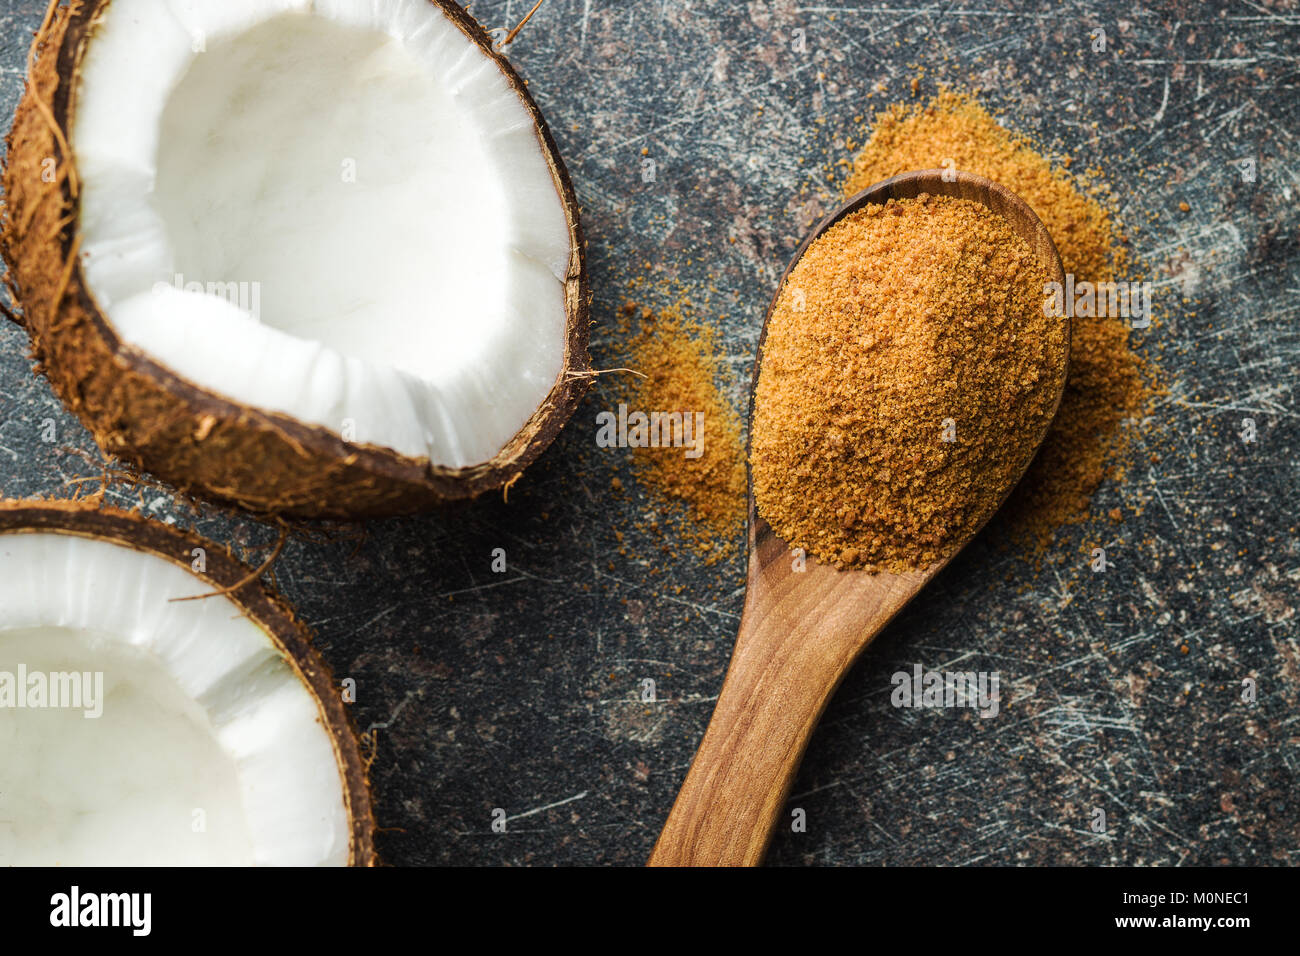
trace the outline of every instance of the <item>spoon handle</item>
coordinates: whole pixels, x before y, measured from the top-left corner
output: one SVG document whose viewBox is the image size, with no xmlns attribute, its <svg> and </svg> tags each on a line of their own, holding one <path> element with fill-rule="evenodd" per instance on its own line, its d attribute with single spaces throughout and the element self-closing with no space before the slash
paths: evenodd
<svg viewBox="0 0 1300 956">
<path fill-rule="evenodd" d="M 757 865 L 763 859 L 814 727 L 852 663 L 916 588 L 911 576 L 881 575 L 867 592 L 856 586 L 858 577 L 811 564 L 803 573 L 792 572 L 784 559 L 765 562 L 762 548 L 752 554 L 751 577 L 737 643 L 713 716 L 648 864 L 655 866 L 700 865 L 704 866 Z"/>
<path fill-rule="evenodd" d="M 751 624 L 742 623 L 740 638 L 709 726 L 649 861 L 651 865 L 752 866 L 762 861 L 813 729 L 847 666 L 838 656 L 813 652 L 774 614 Z M 754 621 L 754 615 L 746 613 L 745 622 Z"/>
</svg>

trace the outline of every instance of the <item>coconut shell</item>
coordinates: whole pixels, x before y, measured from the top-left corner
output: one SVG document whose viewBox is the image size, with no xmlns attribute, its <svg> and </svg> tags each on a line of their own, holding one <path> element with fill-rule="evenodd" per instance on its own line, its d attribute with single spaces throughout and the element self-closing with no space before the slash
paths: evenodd
<svg viewBox="0 0 1300 956">
<path fill-rule="evenodd" d="M 229 555 L 226 549 L 199 536 L 131 512 L 84 501 L 58 500 L 0 501 L 0 534 L 57 533 L 107 541 L 160 557 L 187 570 L 196 578 L 196 594 L 220 592 L 264 631 L 317 700 L 332 741 L 343 784 L 343 793 L 351 828 L 349 862 L 351 866 L 372 866 L 378 863 L 374 842 L 375 826 L 364 759 L 360 751 L 356 726 L 330 670 L 313 647 L 311 633 L 287 604 L 258 578 L 255 571 Z M 204 549 L 206 570 L 200 573 L 192 568 L 192 549 Z"/>
<path fill-rule="evenodd" d="M 65 404 L 84 422 L 105 454 L 160 477 L 182 491 L 236 505 L 258 513 L 347 518 L 407 514 L 509 485 L 553 440 L 576 408 L 592 377 L 588 352 L 589 296 L 576 197 L 548 127 L 521 80 L 478 23 L 449 0 L 431 0 L 497 64 L 534 119 L 540 143 L 567 213 L 571 250 L 565 286 L 568 321 L 564 366 L 546 399 L 506 447 L 487 463 L 463 469 L 446 468 L 378 446 L 344 441 L 340 435 L 281 414 L 249 407 L 190 382 L 119 339 L 85 283 L 79 258 L 79 181 L 69 145 L 80 66 L 95 24 L 111 0 L 55 0 L 33 42 L 27 84 L 7 140 L 8 160 L 3 173 L 5 207 L 0 225 L 0 251 L 9 269 L 7 279 L 32 343 L 33 356 Z M 55 159 L 55 175 L 48 175 L 48 158 Z"/>
</svg>

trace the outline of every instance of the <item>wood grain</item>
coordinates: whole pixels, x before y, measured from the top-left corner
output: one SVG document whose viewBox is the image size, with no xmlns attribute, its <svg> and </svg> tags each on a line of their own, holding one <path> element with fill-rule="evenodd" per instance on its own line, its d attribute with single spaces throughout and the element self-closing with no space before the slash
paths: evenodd
<svg viewBox="0 0 1300 956">
<path fill-rule="evenodd" d="M 710 724 L 649 860 L 650 866 L 752 866 L 762 862 L 815 725 L 851 666 L 875 636 L 974 535 L 959 542 L 943 560 L 924 570 L 895 574 L 837 570 L 808 556 L 802 563 L 757 513 L 750 480 L 749 500 L 749 561 L 746 600 L 735 648 Z M 767 326 L 782 285 L 809 245 L 832 225 L 864 205 L 928 193 L 978 201 L 1002 217 L 1039 256 L 1053 281 L 1064 282 L 1062 266 L 1050 234 L 1030 208 L 1004 186 L 968 173 L 928 170 L 892 177 L 856 195 L 819 224 L 797 250 L 771 300 L 760 337 L 750 396 L 750 423 Z M 1056 410 L 1067 372 L 1065 363 L 1057 371 Z M 1033 441 L 1040 445 L 1047 427 Z"/>
</svg>

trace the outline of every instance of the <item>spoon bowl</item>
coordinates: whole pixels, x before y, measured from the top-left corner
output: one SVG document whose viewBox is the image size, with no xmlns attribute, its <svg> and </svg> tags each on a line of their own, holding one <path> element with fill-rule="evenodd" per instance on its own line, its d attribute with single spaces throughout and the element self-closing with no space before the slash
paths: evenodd
<svg viewBox="0 0 1300 956">
<path fill-rule="evenodd" d="M 801 568 L 788 545 L 757 512 L 751 475 L 749 486 L 749 557 L 746 599 L 736 646 L 711 721 L 649 861 L 650 865 L 757 865 L 764 857 L 813 729 L 848 670 L 878 633 L 978 532 L 978 528 L 951 546 L 945 558 L 924 569 L 897 573 L 838 569 L 807 556 Z M 1048 230 L 1024 201 L 999 183 L 961 171 L 929 170 L 901 174 L 876 184 L 853 197 L 819 223 L 795 253 L 771 300 L 759 340 L 750 395 L 749 421 L 753 424 L 754 402 L 768 324 L 786 279 L 812 242 L 845 217 L 867 205 L 931 194 L 976 201 L 1001 217 L 1041 260 L 1051 281 L 1064 285 L 1063 267 Z M 1062 316 L 1066 335 L 1065 357 L 1056 372 L 1055 414 L 1068 370 L 1069 319 Z M 1037 450 L 1051 421 L 1031 441 Z M 1001 501 L 1012 491 L 1015 480 L 1002 490 Z"/>
</svg>

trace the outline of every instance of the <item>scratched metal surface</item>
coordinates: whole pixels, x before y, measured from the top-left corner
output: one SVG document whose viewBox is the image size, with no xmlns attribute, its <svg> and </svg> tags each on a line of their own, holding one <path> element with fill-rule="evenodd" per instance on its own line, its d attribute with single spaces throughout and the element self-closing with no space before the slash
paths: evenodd
<svg viewBox="0 0 1300 956">
<path fill-rule="evenodd" d="M 549 119 L 583 202 L 593 289 L 597 365 L 626 364 L 610 320 L 643 262 L 707 299 L 739 378 L 746 378 L 763 305 L 802 231 L 834 197 L 826 172 L 874 105 L 904 97 L 920 64 L 923 95 L 944 79 L 979 86 L 1013 121 L 1105 171 L 1161 293 L 1146 350 L 1164 364 L 1170 391 L 1139 432 L 1129 476 L 1100 490 L 1093 511 L 1143 511 L 1118 526 L 1099 519 L 1060 535 L 1053 560 L 1037 566 L 981 540 L 877 641 L 840 690 L 812 743 L 789 806 L 806 810 L 807 832 L 777 834 L 769 861 L 776 864 L 1297 863 L 1300 675 L 1297 377 L 1300 13 L 1295 2 L 1191 3 L 842 3 L 547 0 L 511 51 Z M 636 864 L 645 859 L 705 725 L 739 623 L 741 556 L 708 570 L 688 553 L 656 549 L 655 502 L 634 489 L 623 502 L 609 495 L 611 477 L 629 478 L 623 452 L 596 449 L 592 417 L 614 399 L 598 387 L 560 440 L 510 495 L 440 514 L 292 541 L 275 571 L 278 584 L 310 624 L 336 674 L 358 681 L 357 722 L 376 738 L 373 777 L 383 856 L 393 864 Z M 22 332 L 0 327 L 0 489 L 12 496 L 67 493 L 67 479 L 100 474 L 100 453 L 30 366 Z M 916 665 L 999 672 L 1004 698 L 999 716 L 892 708 L 890 674 Z M 165 492 L 114 484 L 108 498 L 190 526 L 259 559 L 277 536 L 272 528 L 209 508 L 196 515 Z M 7 117 L 20 94 L 29 33 L 41 19 L 44 0 L 4 0 L 0 24 L 0 102 Z M 472 8 L 487 27 L 512 26 L 531 3 L 478 0 Z M 1088 571 L 1087 549 L 1104 545 L 1114 564 L 1105 575 Z M 1257 182 L 1243 182 L 1236 160 L 1256 158 Z M 492 574 L 490 553 L 506 548 L 509 572 Z M 644 678 L 656 681 L 658 703 L 637 701 Z M 1257 703 L 1239 700 L 1243 678 L 1257 680 Z M 1254 445 L 1238 438 L 1245 417 L 1258 425 Z M 1095 28 L 1107 30 L 1107 52 L 1090 49 Z M 509 817 L 505 834 L 490 828 L 495 807 Z M 1095 809 L 1106 812 L 1106 833 L 1092 831 Z M 655 182 L 643 182 L 643 159 L 655 160 Z M 614 536 L 622 530 L 634 545 L 622 556 Z"/>
</svg>

